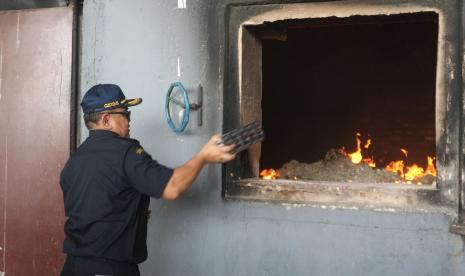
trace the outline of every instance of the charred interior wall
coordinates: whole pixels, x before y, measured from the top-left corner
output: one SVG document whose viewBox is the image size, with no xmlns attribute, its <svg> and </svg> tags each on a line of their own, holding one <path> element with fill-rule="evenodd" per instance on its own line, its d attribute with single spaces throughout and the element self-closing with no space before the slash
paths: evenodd
<svg viewBox="0 0 465 276">
<path fill-rule="evenodd" d="M 351 209 L 335 209 L 325 206 L 280 205 L 246 202 L 227 201 L 221 198 L 221 166 L 214 165 L 206 167 L 192 188 L 175 202 L 152 201 L 148 235 L 149 259 L 141 266 L 143 275 L 306 275 L 389 275 L 465 275 L 465 257 L 463 240 L 448 231 L 453 217 L 443 213 L 413 212 L 371 211 Z M 164 1 L 86 0 L 84 4 L 81 85 L 82 91 L 97 83 L 118 83 L 129 97 L 141 96 L 144 100 L 143 104 L 133 109 L 131 133 L 156 160 L 173 167 L 181 164 L 193 155 L 213 133 L 221 132 L 223 124 L 238 121 L 237 114 L 223 115 L 224 105 L 237 100 L 228 86 L 223 83 L 227 71 L 238 69 L 227 65 L 227 28 L 228 10 L 235 5 L 256 5 L 257 1 L 202 0 Z M 164 117 L 164 97 L 170 83 L 179 79 L 189 89 L 194 89 L 200 83 L 204 88 L 204 126 L 198 129 L 194 118 L 185 133 L 177 135 L 170 130 Z M 444 15 L 459 17 L 461 4 L 457 1 L 430 1 L 424 3 L 444 6 L 446 10 L 457 13 Z M 455 25 L 455 36 L 448 37 L 450 43 L 457 42 L 459 26 Z M 458 57 L 454 56 L 448 63 L 460 67 Z M 257 4 L 284 3 L 288 1 L 261 1 Z M 392 1 L 361 1 L 375 5 Z M 454 98 L 451 104 L 459 104 L 458 98 Z M 87 131 L 81 126 L 84 138 Z M 459 84 L 453 89 L 462 89 Z"/>
</svg>

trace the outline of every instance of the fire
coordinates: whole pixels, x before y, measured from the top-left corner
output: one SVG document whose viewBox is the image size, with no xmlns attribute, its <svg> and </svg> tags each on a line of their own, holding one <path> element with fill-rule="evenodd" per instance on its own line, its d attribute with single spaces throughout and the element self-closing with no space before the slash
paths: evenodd
<svg viewBox="0 0 465 276">
<path fill-rule="evenodd" d="M 372 157 L 363 158 L 361 150 L 361 139 L 360 141 L 361 134 L 356 132 L 357 149 L 355 152 L 351 153 L 347 153 L 347 155 L 351 160 L 354 164 L 360 164 L 358 163 L 362 162 L 375 169 L 376 165 Z M 365 145 L 364 146 L 365 149 L 368 149 L 371 144 L 371 139 L 368 139 Z"/>
<path fill-rule="evenodd" d="M 385 170 L 392 172 L 399 173 L 399 174 L 403 179 L 404 177 L 404 162 L 403 160 L 399 160 L 397 161 L 391 161 L 385 168 Z"/>
<path fill-rule="evenodd" d="M 409 181 L 412 181 L 416 179 L 417 178 L 425 176 L 424 169 L 415 164 L 411 165 L 413 166 L 407 167 L 407 173 L 405 173 L 405 177 L 404 178 Z"/>
<path fill-rule="evenodd" d="M 419 179 L 427 175 L 437 176 L 436 169 L 434 163 L 435 158 L 433 157 L 427 156 L 427 167 L 423 168 L 415 164 L 409 166 L 405 166 L 404 160 L 391 161 L 384 169 L 387 171 L 398 173 L 401 177 L 408 181 L 414 181 Z M 368 165 L 373 168 L 377 167 L 372 157 L 363 157 L 361 147 L 361 134 L 356 132 L 356 142 L 357 148 L 355 152 L 349 153 L 345 153 L 351 160 L 354 164 L 358 164 L 362 162 Z M 372 143 L 372 140 L 368 138 L 364 148 L 367 150 Z M 400 150 L 407 159 L 408 156 L 408 151 L 402 148 Z"/>
<path fill-rule="evenodd" d="M 280 176 L 278 171 L 277 171 L 273 169 L 265 169 L 261 171 L 260 175 L 263 179 L 272 180 L 276 179 Z"/>
<path fill-rule="evenodd" d="M 428 164 L 426 170 L 426 174 L 432 175 L 433 176 L 437 176 L 436 168 L 435 167 L 434 162 L 435 158 L 433 157 L 427 156 L 427 160 Z"/>
<path fill-rule="evenodd" d="M 369 166 L 373 168 L 377 167 L 376 166 L 376 162 L 375 164 L 374 160 L 370 157 L 366 158 L 365 157 L 362 161 Z"/>
<path fill-rule="evenodd" d="M 422 184 L 418 181 L 423 177 L 429 175 L 436 176 L 437 174 L 435 164 L 435 157 L 427 156 L 427 165 L 425 169 L 415 164 L 406 167 L 404 160 L 390 161 L 384 170 L 396 173 L 409 183 L 416 180 L 420 186 Z M 354 164 L 364 163 L 373 168 L 376 168 L 376 164 L 373 157 L 364 157 L 362 153 L 362 147 L 361 134 L 356 132 L 356 151 L 349 153 L 347 153 L 343 147 L 341 150 Z M 260 175 L 263 179 L 272 180 L 279 178 L 279 172 L 273 169 L 265 169 L 261 171 Z M 368 149 L 372 144 L 372 140 L 368 138 L 363 147 L 364 149 Z M 402 148 L 400 150 L 407 159 L 408 156 L 408 151 Z M 295 176 L 294 179 L 298 180 Z"/>
<path fill-rule="evenodd" d="M 366 149 L 368 149 L 371 144 L 371 139 L 368 139 L 364 147 Z"/>
<path fill-rule="evenodd" d="M 350 159 L 351 159 L 353 163 L 357 164 L 361 162 L 362 160 L 362 156 L 361 149 L 360 144 L 361 146 L 361 141 L 359 137 L 362 135 L 360 133 L 356 133 L 357 149 L 355 152 L 347 154 Z"/>
</svg>

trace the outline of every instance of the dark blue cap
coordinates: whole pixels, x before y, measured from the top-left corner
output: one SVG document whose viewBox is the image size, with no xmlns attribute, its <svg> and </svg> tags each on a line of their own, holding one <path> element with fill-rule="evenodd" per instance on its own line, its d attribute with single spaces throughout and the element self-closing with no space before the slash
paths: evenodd
<svg viewBox="0 0 465 276">
<path fill-rule="evenodd" d="M 118 85 L 112 84 L 98 84 L 89 89 L 84 96 L 82 100 L 81 105 L 84 113 L 101 112 L 106 110 L 110 110 L 122 107 L 126 107 L 138 105 L 142 102 L 142 98 L 127 99 Z"/>
</svg>

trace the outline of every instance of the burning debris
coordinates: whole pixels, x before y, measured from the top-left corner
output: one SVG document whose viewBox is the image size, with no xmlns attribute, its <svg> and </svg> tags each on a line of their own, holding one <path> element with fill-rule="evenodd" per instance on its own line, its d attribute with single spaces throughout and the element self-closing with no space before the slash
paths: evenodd
<svg viewBox="0 0 465 276">
<path fill-rule="evenodd" d="M 280 175 L 279 172 L 273 169 L 264 169 L 266 170 L 262 170 L 262 173 L 261 171 L 260 175 L 263 179 L 267 179 L 270 180 L 279 178 Z"/>
<path fill-rule="evenodd" d="M 264 179 L 275 179 L 279 178 L 283 179 L 325 181 L 344 182 L 379 183 L 402 183 L 433 184 L 436 178 L 436 169 L 434 163 L 434 157 L 427 156 L 427 167 L 423 168 L 416 164 L 410 166 L 406 166 L 406 161 L 402 160 L 392 161 L 384 168 L 377 168 L 373 157 L 364 157 L 362 153 L 361 136 L 358 132 L 356 135 L 357 150 L 350 153 L 346 152 L 344 148 L 340 149 L 332 149 L 327 152 L 323 160 L 309 164 L 303 163 L 293 160 L 284 164 L 283 167 L 276 171 L 272 169 L 264 170 L 259 175 Z M 372 143 L 371 139 L 368 139 L 362 148 L 368 149 Z M 408 157 L 408 151 L 404 149 L 400 149 L 406 158 Z"/>
</svg>

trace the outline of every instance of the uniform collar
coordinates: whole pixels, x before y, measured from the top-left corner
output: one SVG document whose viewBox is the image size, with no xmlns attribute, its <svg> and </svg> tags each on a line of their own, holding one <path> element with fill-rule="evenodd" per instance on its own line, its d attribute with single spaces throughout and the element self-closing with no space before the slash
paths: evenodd
<svg viewBox="0 0 465 276">
<path fill-rule="evenodd" d="M 99 129 L 94 129 L 96 130 L 90 130 L 89 133 L 89 137 L 95 138 L 100 137 L 118 137 L 120 136 L 116 133 L 111 131 Z"/>
</svg>

